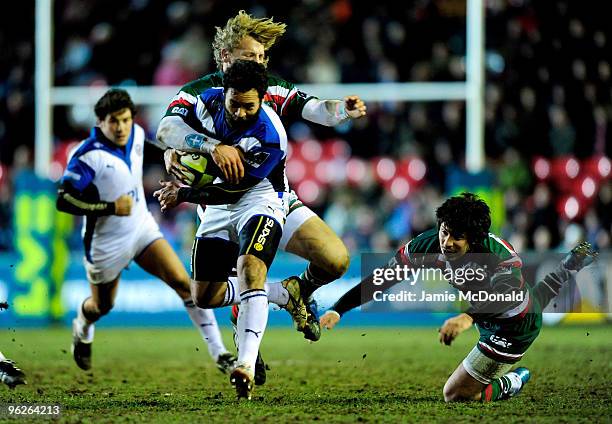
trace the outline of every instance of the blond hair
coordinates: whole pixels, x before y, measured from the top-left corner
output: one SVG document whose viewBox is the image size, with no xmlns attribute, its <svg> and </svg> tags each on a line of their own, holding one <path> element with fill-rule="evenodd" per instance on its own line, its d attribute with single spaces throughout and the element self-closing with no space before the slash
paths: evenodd
<svg viewBox="0 0 612 424">
<path fill-rule="evenodd" d="M 250 36 L 263 45 L 265 52 L 275 44 L 277 38 L 285 33 L 286 24 L 278 22 L 274 22 L 272 18 L 254 18 L 241 9 L 236 16 L 228 20 L 224 28 L 216 27 L 216 32 L 213 43 L 214 58 L 219 69 L 222 70 L 222 57 L 221 53 L 222 49 L 230 51 L 236 48 L 241 41 L 247 36 Z M 264 65 L 267 65 L 268 58 L 266 58 Z"/>
</svg>

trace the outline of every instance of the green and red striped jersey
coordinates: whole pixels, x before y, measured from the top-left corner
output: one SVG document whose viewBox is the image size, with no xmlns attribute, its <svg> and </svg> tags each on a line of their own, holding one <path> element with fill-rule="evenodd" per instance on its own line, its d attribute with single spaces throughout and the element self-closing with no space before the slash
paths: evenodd
<svg viewBox="0 0 612 424">
<path fill-rule="evenodd" d="M 183 86 L 172 100 L 166 111 L 165 116 L 180 116 L 186 123 L 197 131 L 201 132 L 201 126 L 197 118 L 197 97 L 209 88 L 223 86 L 222 73 L 218 71 L 195 80 L 188 83 Z M 264 103 L 271 107 L 280 117 L 301 117 L 302 110 L 304 106 L 310 99 L 316 98 L 301 91 L 292 83 L 278 77 L 270 75 L 268 78 L 268 87 L 264 99 Z"/>
</svg>

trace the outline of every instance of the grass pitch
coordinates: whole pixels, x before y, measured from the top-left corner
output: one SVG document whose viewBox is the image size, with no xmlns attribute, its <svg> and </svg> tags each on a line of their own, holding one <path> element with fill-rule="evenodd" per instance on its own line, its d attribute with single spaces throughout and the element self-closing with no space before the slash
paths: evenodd
<svg viewBox="0 0 612 424">
<path fill-rule="evenodd" d="M 441 390 L 447 378 L 477 340 L 477 331 L 463 333 L 452 347 L 438 345 L 435 328 L 339 328 L 324 333 L 320 341 L 312 344 L 301 339 L 301 335 L 289 329 L 271 328 L 265 335 L 262 351 L 271 368 L 266 385 L 255 389 L 253 401 L 237 402 L 227 377 L 215 368 L 202 341 L 193 329 L 98 329 L 94 346 L 94 369 L 85 373 L 74 365 L 69 349 L 70 329 L 0 331 L 1 350 L 27 372 L 28 384 L 12 391 L 0 386 L 0 403 L 60 403 L 63 408 L 61 422 L 182 422 L 348 422 L 494 422 L 503 424 L 529 422 L 609 422 L 611 416 L 612 326 L 545 328 L 521 363 L 532 370 L 532 379 L 520 395 L 512 400 L 485 404 L 476 403 L 444 404 Z M 224 329 L 226 344 L 233 347 L 228 329 Z"/>
</svg>

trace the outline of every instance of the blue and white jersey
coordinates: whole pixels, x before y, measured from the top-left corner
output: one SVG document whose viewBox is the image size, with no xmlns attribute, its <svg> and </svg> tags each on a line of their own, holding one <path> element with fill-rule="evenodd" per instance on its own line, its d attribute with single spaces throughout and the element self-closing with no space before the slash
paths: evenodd
<svg viewBox="0 0 612 424">
<path fill-rule="evenodd" d="M 92 129 L 89 137 L 77 146 L 71 155 L 62 179 L 62 184 L 68 184 L 88 201 L 114 202 L 119 197 L 126 194 L 133 198 L 131 214 L 127 216 L 110 215 L 98 216 L 85 215 L 82 232 L 87 260 L 91 262 L 92 250 L 97 260 L 121 250 L 133 237 L 140 225 L 150 214 L 146 205 L 142 180 L 143 155 L 145 138 L 144 130 L 134 123 L 127 145 L 119 147 L 106 138 L 97 126 Z"/>
<path fill-rule="evenodd" d="M 251 189 L 251 193 L 274 192 L 283 192 L 288 191 L 288 181 L 285 174 L 285 165 L 287 146 L 287 135 L 279 117 L 270 106 L 263 103 L 256 120 L 247 128 L 234 129 L 227 124 L 223 88 L 215 87 L 204 90 L 197 98 L 192 99 L 197 117 L 200 122 L 205 133 L 219 140 L 226 144 L 238 147 L 245 153 L 245 176 L 254 178 L 261 181 Z"/>
</svg>

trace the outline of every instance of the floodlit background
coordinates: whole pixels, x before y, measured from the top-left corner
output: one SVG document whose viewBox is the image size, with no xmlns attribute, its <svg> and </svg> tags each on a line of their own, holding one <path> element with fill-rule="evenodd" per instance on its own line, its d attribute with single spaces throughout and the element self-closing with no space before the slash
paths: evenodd
<svg viewBox="0 0 612 424">
<path fill-rule="evenodd" d="M 603 13 L 594 13 L 581 2 L 561 1 L 494 0 L 486 2 L 483 105 L 484 168 L 478 172 L 466 171 L 466 102 L 457 96 L 457 86 L 447 85 L 449 100 L 424 101 L 411 99 L 412 89 L 426 89 L 428 85 L 407 85 L 397 91 L 397 98 L 380 97 L 388 83 L 463 83 L 466 79 L 467 53 L 466 1 L 455 0 L 358 2 L 346 0 L 282 2 L 244 1 L 58 0 L 53 2 L 50 33 L 52 73 L 50 147 L 44 181 L 34 180 L 35 134 L 45 122 L 34 115 L 40 92 L 34 91 L 36 48 L 46 49 L 47 42 L 35 42 L 35 1 L 12 3 L 11 12 L 0 15 L 0 251 L 0 298 L 7 298 L 12 307 L 4 315 L 19 325 L 42 325 L 50 321 L 67 321 L 88 291 L 81 262 L 80 220 L 53 212 L 55 182 L 61 176 L 70 148 L 87 135 L 94 122 L 92 87 L 120 86 L 130 89 L 140 107 L 137 121 L 152 138 L 167 103 L 181 84 L 216 70 L 211 47 L 214 30 L 242 8 L 257 16 L 270 16 L 289 25 L 287 32 L 270 51 L 270 71 L 314 93 L 360 94 L 367 99 L 368 117 L 332 129 L 294 120 L 285 122 L 291 142 L 287 173 L 296 193 L 340 235 L 353 255 L 352 266 L 345 279 L 318 294 L 322 305 L 329 305 L 344 289 L 360 280 L 359 253 L 388 252 L 434 224 L 434 210 L 446 197 L 466 189 L 480 193 L 493 208 L 493 229 L 537 266 L 541 254 L 567 251 L 579 240 L 586 239 L 605 254 L 611 244 L 611 71 L 610 66 L 612 33 Z M 188 324 L 178 297 L 134 266 L 125 274 L 115 310 L 100 324 Z M 144 183 L 150 206 L 170 242 L 187 262 L 196 225 L 194 209 L 186 204 L 163 216 L 151 195 L 164 175 L 160 150 L 147 146 Z M 305 262 L 279 253 L 270 278 L 279 279 L 302 271 Z M 605 311 L 607 287 L 604 271 L 587 307 Z M 397 316 L 393 323 L 414 323 L 415 317 Z M 271 315 L 272 323 L 289 323 L 280 313 Z M 418 322 L 440 322 L 420 315 Z M 369 314 L 365 322 L 380 322 Z M 369 83 L 356 90 L 353 83 Z"/>
</svg>

